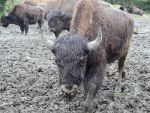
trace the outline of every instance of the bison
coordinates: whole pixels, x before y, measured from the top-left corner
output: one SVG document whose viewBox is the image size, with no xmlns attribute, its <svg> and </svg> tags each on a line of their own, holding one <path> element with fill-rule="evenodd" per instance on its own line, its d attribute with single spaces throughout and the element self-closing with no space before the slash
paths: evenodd
<svg viewBox="0 0 150 113">
<path fill-rule="evenodd" d="M 38 5 L 33 1 L 29 0 L 25 0 L 27 1 L 23 1 L 22 5 L 23 4 L 34 6 Z"/>
<path fill-rule="evenodd" d="M 140 10 L 140 9 L 133 5 L 129 6 L 127 6 L 127 10 L 129 13 L 138 14 L 136 15 L 141 15 L 141 17 L 144 13 L 144 11 Z"/>
<path fill-rule="evenodd" d="M 42 34 L 42 39 L 45 45 L 51 50 L 55 57 L 58 68 L 60 80 L 60 86 L 63 92 L 64 92 L 68 95 L 71 95 L 77 91 L 81 84 L 84 86 L 84 101 L 83 105 L 86 112 L 89 112 L 91 108 L 93 100 L 99 89 L 101 88 L 103 80 L 106 74 L 106 69 L 107 65 L 117 60 L 118 60 L 118 67 L 119 71 L 118 80 L 116 87 L 116 91 L 120 91 L 122 81 L 125 77 L 125 73 L 124 66 L 128 51 L 133 31 L 134 26 L 134 22 L 132 18 L 125 12 L 121 11 L 121 10 L 103 6 L 102 4 L 98 4 L 98 0 L 81 0 L 76 4 L 71 23 L 69 34 L 62 36 L 53 40 L 47 40 Z"/>
<path fill-rule="evenodd" d="M 20 27 L 21 32 L 23 35 L 24 31 L 25 29 L 25 34 L 29 33 L 28 32 L 29 25 L 38 23 L 40 28 L 41 28 L 41 27 L 44 22 L 44 13 L 43 9 L 37 6 L 22 5 L 22 4 L 20 5 L 15 5 L 11 12 L 6 16 L 2 16 L 1 21 L 3 27 L 8 27 L 9 24 L 13 24 L 21 26 Z"/>
<path fill-rule="evenodd" d="M 72 17 L 72 14 L 74 9 L 75 3 L 78 1 L 76 0 L 58 0 L 60 1 L 56 1 L 51 4 L 54 4 L 52 8 L 49 9 L 49 11 L 47 11 L 45 17 L 48 22 L 48 25 L 50 29 L 50 31 L 54 32 L 56 37 L 58 37 L 62 30 L 69 30 L 70 26 L 70 22 Z"/>
</svg>

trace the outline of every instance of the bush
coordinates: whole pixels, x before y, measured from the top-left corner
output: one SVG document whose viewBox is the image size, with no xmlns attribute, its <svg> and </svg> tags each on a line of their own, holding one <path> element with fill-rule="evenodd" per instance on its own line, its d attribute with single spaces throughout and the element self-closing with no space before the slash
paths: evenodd
<svg viewBox="0 0 150 113">
<path fill-rule="evenodd" d="M 10 12 L 11 8 L 12 9 L 14 5 L 19 4 L 20 4 L 21 0 L 7 0 L 7 2 L 5 4 L 5 11 Z"/>
<path fill-rule="evenodd" d="M 5 6 L 6 0 L 0 0 L 0 16 L 2 16 Z"/>
<path fill-rule="evenodd" d="M 22 0 L 0 0 L 0 16 L 2 16 L 4 12 L 5 11 L 10 12 L 10 11 L 13 7 L 15 4 L 19 4 Z"/>
</svg>

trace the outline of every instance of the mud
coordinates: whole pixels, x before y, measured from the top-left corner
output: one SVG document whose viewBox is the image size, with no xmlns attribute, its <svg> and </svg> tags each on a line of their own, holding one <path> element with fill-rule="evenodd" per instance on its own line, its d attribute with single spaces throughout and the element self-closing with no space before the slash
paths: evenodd
<svg viewBox="0 0 150 113">
<path fill-rule="evenodd" d="M 83 111 L 82 105 L 83 101 L 82 97 L 83 95 L 82 90 L 72 101 L 68 102 L 61 98 L 61 93 L 59 89 L 59 82 L 57 68 L 54 61 L 54 57 L 52 53 L 45 47 L 41 40 L 40 35 L 38 32 L 37 25 L 30 27 L 28 36 L 22 35 L 21 36 L 19 27 L 14 25 L 10 25 L 7 29 L 0 27 L 0 113 L 82 113 Z M 114 90 L 117 82 L 117 76 L 118 72 L 117 67 L 117 62 L 114 63 L 108 66 L 107 75 L 107 79 L 105 79 L 102 88 L 97 96 L 94 100 L 92 112 L 95 113 L 150 113 L 150 21 L 139 21 L 134 23 L 139 27 L 139 34 L 133 36 L 129 52 L 127 59 L 125 68 L 126 72 L 126 79 L 122 86 L 122 94 L 116 94 Z M 50 37 L 49 33 L 45 33 L 45 36 Z"/>
</svg>

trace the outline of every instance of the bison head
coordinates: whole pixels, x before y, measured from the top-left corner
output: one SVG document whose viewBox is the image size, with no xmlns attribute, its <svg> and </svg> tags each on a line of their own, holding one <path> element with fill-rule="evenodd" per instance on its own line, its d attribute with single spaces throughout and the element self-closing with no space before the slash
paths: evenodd
<svg viewBox="0 0 150 113">
<path fill-rule="evenodd" d="M 1 22 L 3 27 L 7 28 L 9 24 L 15 23 L 15 17 L 11 15 L 7 15 L 9 16 L 2 16 L 1 18 Z"/>
<path fill-rule="evenodd" d="M 61 32 L 61 31 L 66 29 L 69 30 L 71 17 L 68 16 L 64 14 L 62 14 L 62 12 L 58 10 L 56 10 L 49 13 L 51 14 L 48 14 L 48 20 L 47 18 L 48 22 L 48 25 L 51 32 L 54 32 L 56 37 L 58 37 Z"/>
<path fill-rule="evenodd" d="M 6 16 L 2 16 L 1 19 L 2 26 L 6 28 L 7 26 L 8 28 L 9 22 L 6 18 Z"/>
<path fill-rule="evenodd" d="M 88 42 L 87 38 L 84 37 L 78 34 L 69 34 L 58 38 L 54 41 L 47 40 L 43 38 L 43 34 L 42 37 L 42 39 L 46 46 L 52 51 L 56 58 L 56 63 L 58 67 L 59 72 L 60 80 L 61 87 L 64 93 L 71 94 L 75 92 L 81 84 L 85 74 L 87 61 L 89 51 L 91 51 L 96 50 L 99 46 L 102 39 L 102 35 L 98 35 L 96 39 L 94 41 Z"/>
</svg>

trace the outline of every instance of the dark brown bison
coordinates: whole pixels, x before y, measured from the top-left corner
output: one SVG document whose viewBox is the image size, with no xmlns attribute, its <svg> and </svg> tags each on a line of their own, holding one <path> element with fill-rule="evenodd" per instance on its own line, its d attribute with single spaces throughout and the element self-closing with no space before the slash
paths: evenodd
<svg viewBox="0 0 150 113">
<path fill-rule="evenodd" d="M 120 85 L 122 80 L 125 76 L 124 64 L 126 59 L 129 47 L 130 42 L 132 35 L 134 26 L 134 22 L 130 16 L 125 12 L 111 8 L 98 4 L 97 0 L 80 0 L 77 4 L 74 11 L 73 16 L 71 23 L 70 29 L 70 33 L 64 36 L 58 38 L 54 41 L 45 39 L 44 36 L 42 37 L 43 41 L 47 47 L 51 50 L 56 58 L 56 63 L 59 69 L 60 83 L 63 93 L 64 91 L 67 95 L 71 95 L 76 91 L 82 83 L 84 87 L 84 101 L 83 105 L 86 111 L 89 112 L 92 105 L 93 99 L 98 91 L 101 87 L 104 77 L 106 74 L 106 70 L 107 64 L 114 62 L 116 60 L 118 60 L 118 70 L 119 68 L 118 82 L 116 88 L 117 91 L 120 90 Z"/>
<path fill-rule="evenodd" d="M 58 37 L 62 30 L 69 30 L 70 26 L 70 22 L 72 17 L 72 14 L 74 9 L 75 3 L 78 1 L 76 0 L 56 0 L 58 1 L 54 1 L 52 4 L 52 7 L 50 8 L 49 9 L 46 13 L 45 18 L 48 22 L 48 24 L 50 31 L 54 32 L 56 37 Z"/>
<path fill-rule="evenodd" d="M 7 15 L 9 16 L 2 16 L 1 21 L 3 27 L 7 27 L 9 24 L 13 24 L 21 26 L 20 27 L 21 32 L 23 35 L 24 31 L 25 29 L 25 34 L 29 33 L 28 32 L 29 25 L 38 23 L 40 28 L 41 28 L 41 27 L 44 22 L 44 13 L 43 9 L 37 6 L 21 5 L 15 5 L 11 12 Z"/>
<path fill-rule="evenodd" d="M 128 5 L 127 10 L 130 14 L 131 13 L 139 15 L 141 15 L 141 17 L 144 13 L 144 11 L 140 10 L 140 9 L 133 5 L 129 6 Z"/>
</svg>

